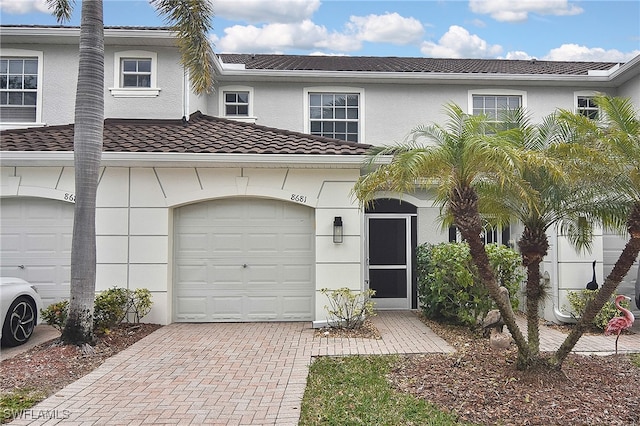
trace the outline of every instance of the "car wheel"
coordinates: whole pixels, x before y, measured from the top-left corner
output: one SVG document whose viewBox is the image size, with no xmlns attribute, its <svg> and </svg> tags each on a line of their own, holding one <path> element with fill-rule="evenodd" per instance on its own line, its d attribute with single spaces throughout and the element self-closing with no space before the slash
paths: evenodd
<svg viewBox="0 0 640 426">
<path fill-rule="evenodd" d="M 34 328 L 36 324 L 37 316 L 36 308 L 34 302 L 26 297 L 23 296 L 16 299 L 11 305 L 6 316 L 2 331 L 2 344 L 5 346 L 15 346 L 23 344 L 30 338 L 33 333 Z"/>
</svg>

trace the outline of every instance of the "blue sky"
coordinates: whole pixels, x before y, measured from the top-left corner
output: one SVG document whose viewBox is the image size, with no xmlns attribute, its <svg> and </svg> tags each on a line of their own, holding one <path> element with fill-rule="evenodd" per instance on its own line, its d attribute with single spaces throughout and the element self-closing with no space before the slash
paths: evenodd
<svg viewBox="0 0 640 426">
<path fill-rule="evenodd" d="M 391 56 L 466 58 L 490 58 L 604 61 L 624 62 L 640 54 L 640 0 L 607 1 L 531 0 L 402 1 L 340 0 L 213 0 L 215 15 L 211 37 L 216 52 Z M 105 25 L 121 26 L 163 26 L 151 5 L 141 0 L 105 0 Z M 0 23 L 5 24 L 30 24 L 55 25 L 56 21 L 47 11 L 44 0 L 0 0 Z M 78 4 L 70 25 L 79 25 L 80 4 Z"/>
</svg>

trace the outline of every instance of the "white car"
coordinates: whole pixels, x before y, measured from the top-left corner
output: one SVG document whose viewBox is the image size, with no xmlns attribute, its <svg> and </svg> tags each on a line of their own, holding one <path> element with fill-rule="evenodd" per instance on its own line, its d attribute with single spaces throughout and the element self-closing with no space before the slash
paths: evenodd
<svg viewBox="0 0 640 426">
<path fill-rule="evenodd" d="M 32 334 L 37 323 L 38 316 L 42 304 L 41 299 L 35 287 L 20 278 L 8 277 L 0 277 L 0 324 L 2 324 L 0 339 L 2 346 L 15 346 L 20 345 L 28 341 Z"/>
</svg>

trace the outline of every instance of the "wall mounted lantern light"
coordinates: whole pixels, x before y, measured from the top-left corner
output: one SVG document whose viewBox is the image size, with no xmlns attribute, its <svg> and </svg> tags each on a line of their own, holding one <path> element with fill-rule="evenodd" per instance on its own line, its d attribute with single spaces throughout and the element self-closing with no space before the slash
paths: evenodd
<svg viewBox="0 0 640 426">
<path fill-rule="evenodd" d="M 334 217 L 333 228 L 333 242 L 336 243 L 342 243 L 343 241 L 343 226 L 342 217 L 338 216 Z"/>
</svg>

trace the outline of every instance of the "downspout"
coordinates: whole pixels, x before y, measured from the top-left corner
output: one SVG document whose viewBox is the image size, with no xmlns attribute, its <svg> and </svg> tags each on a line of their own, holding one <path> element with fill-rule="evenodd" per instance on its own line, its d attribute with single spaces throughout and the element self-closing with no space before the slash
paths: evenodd
<svg viewBox="0 0 640 426">
<path fill-rule="evenodd" d="M 551 279 L 551 284 L 553 295 L 553 313 L 556 320 L 565 323 L 574 323 L 576 322 L 575 318 L 562 312 L 559 308 L 559 276 L 558 247 L 558 233 L 555 227 L 552 237 L 553 245 L 554 249 L 552 253 L 552 261 L 553 279 Z M 549 278 L 548 273 L 545 272 L 544 280 L 548 280 Z"/>
<path fill-rule="evenodd" d="M 183 76 L 183 87 L 182 110 L 182 116 L 188 121 L 190 113 L 189 111 L 190 97 L 190 93 L 189 80 L 190 82 L 188 71 L 185 69 Z"/>
</svg>

